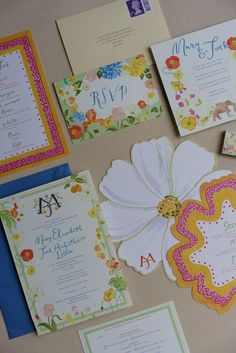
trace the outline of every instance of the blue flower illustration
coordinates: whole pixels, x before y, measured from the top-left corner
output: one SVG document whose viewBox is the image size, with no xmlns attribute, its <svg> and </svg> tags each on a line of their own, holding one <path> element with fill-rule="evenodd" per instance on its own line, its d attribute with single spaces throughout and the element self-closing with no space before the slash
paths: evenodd
<svg viewBox="0 0 236 353">
<path fill-rule="evenodd" d="M 85 114 L 82 112 L 77 112 L 73 114 L 73 121 L 76 123 L 80 123 L 85 121 Z"/>
<path fill-rule="evenodd" d="M 102 77 L 105 79 L 107 79 L 111 80 L 117 77 L 121 76 L 122 72 L 121 70 L 122 66 L 122 62 L 116 62 L 111 64 L 103 66 L 101 69 Z"/>
</svg>

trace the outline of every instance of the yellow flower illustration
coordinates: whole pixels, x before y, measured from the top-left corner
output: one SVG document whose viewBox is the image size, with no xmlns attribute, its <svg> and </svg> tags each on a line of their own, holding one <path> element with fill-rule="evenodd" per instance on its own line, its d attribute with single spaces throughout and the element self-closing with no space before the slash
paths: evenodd
<svg viewBox="0 0 236 353">
<path fill-rule="evenodd" d="M 78 110 L 78 103 L 77 105 L 76 103 L 72 105 L 71 109 L 72 113 L 76 113 Z"/>
<path fill-rule="evenodd" d="M 233 57 L 236 61 L 236 51 L 234 51 L 233 53 Z"/>
<path fill-rule="evenodd" d="M 104 127 L 107 128 L 111 128 L 112 127 L 114 122 L 115 122 L 114 118 L 111 116 L 107 117 L 109 118 L 104 119 Z"/>
<path fill-rule="evenodd" d="M 109 302 L 113 300 L 116 296 L 115 290 L 112 288 L 110 288 L 110 289 L 104 292 L 104 296 L 103 297 L 104 301 L 105 301 Z"/>
<path fill-rule="evenodd" d="M 183 74 L 182 70 L 178 70 L 174 72 L 173 75 L 175 79 L 179 81 L 182 80 L 183 76 Z"/>
<path fill-rule="evenodd" d="M 31 265 L 31 267 L 30 265 L 27 269 L 27 274 L 31 276 L 32 275 L 36 272 L 36 271 L 35 267 Z"/>
<path fill-rule="evenodd" d="M 12 236 L 13 240 L 17 241 L 18 240 L 20 239 L 20 234 L 18 233 L 14 233 Z"/>
<path fill-rule="evenodd" d="M 182 82 L 178 81 L 172 81 L 171 83 L 171 87 L 177 92 L 183 93 L 181 92 L 184 90 L 185 90 L 184 84 Z"/>
<path fill-rule="evenodd" d="M 75 321 L 73 317 L 70 313 L 67 313 L 65 316 L 65 321 L 69 323 L 74 323 Z"/>
<path fill-rule="evenodd" d="M 84 82 L 81 87 L 84 91 L 89 91 L 91 87 L 89 84 Z"/>
<path fill-rule="evenodd" d="M 94 208 L 91 208 L 88 212 L 89 217 L 94 218 L 96 218 L 97 214 L 97 210 L 93 207 Z"/>
<path fill-rule="evenodd" d="M 64 90 L 60 87 L 58 87 L 57 90 L 58 94 L 63 97 L 64 95 Z"/>
<path fill-rule="evenodd" d="M 181 120 L 181 127 L 185 129 L 191 130 L 195 129 L 197 123 L 195 117 L 191 116 L 190 117 L 186 117 Z"/>
<path fill-rule="evenodd" d="M 67 99 L 68 103 L 71 105 L 73 105 L 75 101 L 75 97 L 73 96 L 69 96 Z"/>
<path fill-rule="evenodd" d="M 145 113 L 141 115 L 140 118 L 140 122 L 144 122 L 149 120 L 149 117 L 147 113 Z"/>
<path fill-rule="evenodd" d="M 145 68 L 146 68 L 145 63 L 145 61 L 140 58 L 135 58 L 132 62 L 122 67 L 123 71 L 129 71 L 127 72 L 131 75 L 129 76 L 133 76 L 137 77 L 143 74 L 144 74 Z"/>
<path fill-rule="evenodd" d="M 156 97 L 156 95 L 155 91 L 151 91 L 147 93 L 147 97 L 150 99 L 152 99 Z"/>
<path fill-rule="evenodd" d="M 72 76 L 66 79 L 72 83 L 72 84 L 76 82 L 77 79 L 76 76 Z"/>
<path fill-rule="evenodd" d="M 103 252 L 97 252 L 97 256 L 98 258 L 105 259 L 106 256 L 105 255 Z"/>
</svg>

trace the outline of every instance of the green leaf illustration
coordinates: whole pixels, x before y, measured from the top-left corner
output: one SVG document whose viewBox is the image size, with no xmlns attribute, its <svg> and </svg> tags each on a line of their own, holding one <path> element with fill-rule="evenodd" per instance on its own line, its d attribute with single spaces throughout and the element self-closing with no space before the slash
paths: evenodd
<svg viewBox="0 0 236 353">
<path fill-rule="evenodd" d="M 123 291 L 127 289 L 127 284 L 125 280 L 122 276 L 116 276 L 118 277 L 114 277 L 110 279 L 109 284 L 109 285 L 113 287 L 119 291 Z"/>
<path fill-rule="evenodd" d="M 83 179 L 79 177 L 76 177 L 75 180 L 76 182 L 81 183 L 85 183 L 87 182 Z"/>
<path fill-rule="evenodd" d="M 102 71 L 100 69 L 97 73 L 97 77 L 100 79 L 102 76 Z"/>
<path fill-rule="evenodd" d="M 3 210 L 5 211 L 0 211 L 0 217 L 2 221 L 5 225 L 10 231 L 16 228 L 16 220 L 12 215 L 7 212 L 9 211 L 7 211 Z"/>
<path fill-rule="evenodd" d="M 55 331 L 51 325 L 45 322 L 42 322 L 37 325 L 39 327 L 43 327 L 47 329 L 52 332 Z"/>
<path fill-rule="evenodd" d="M 144 76 L 143 72 L 140 76 L 141 80 L 142 78 L 143 80 Z"/>
<path fill-rule="evenodd" d="M 146 73 L 146 74 L 150 72 L 150 69 L 148 68 L 146 68 L 144 72 Z"/>
<path fill-rule="evenodd" d="M 66 118 L 68 114 L 69 110 L 68 109 L 64 111 L 64 117 Z"/>
<path fill-rule="evenodd" d="M 66 189 L 70 187 L 70 183 L 67 183 L 64 187 L 64 189 Z"/>
<path fill-rule="evenodd" d="M 57 329 L 57 325 L 54 319 L 55 318 L 52 318 L 51 323 L 51 325 L 54 331 L 58 330 Z"/>
<path fill-rule="evenodd" d="M 146 78 L 151 79 L 152 78 L 152 74 L 151 73 L 147 73 L 146 76 Z"/>
</svg>

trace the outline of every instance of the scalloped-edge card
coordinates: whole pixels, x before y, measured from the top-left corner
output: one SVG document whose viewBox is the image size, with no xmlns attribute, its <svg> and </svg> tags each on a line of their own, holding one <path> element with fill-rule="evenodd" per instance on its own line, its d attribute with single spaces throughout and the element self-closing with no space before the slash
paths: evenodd
<svg viewBox="0 0 236 353">
<path fill-rule="evenodd" d="M 113 245 L 107 232 L 105 223 L 90 174 L 86 171 L 15 195 L 0 200 L 0 215 L 16 268 L 36 330 L 39 335 L 47 333 L 124 308 L 132 304 L 127 289 L 127 285 L 120 268 Z"/>
<path fill-rule="evenodd" d="M 144 55 L 139 55 L 126 60 L 114 62 L 91 71 L 64 79 L 56 82 L 54 84 L 61 108 L 73 143 L 78 143 L 128 127 L 159 117 L 162 113 L 162 108 L 157 90 L 154 86 L 151 72 L 148 66 Z"/>
<path fill-rule="evenodd" d="M 177 284 L 181 287 L 191 287 L 193 298 L 199 302 L 220 313 L 224 313 L 234 306 L 236 299 L 236 174 L 230 174 L 203 184 L 200 189 L 200 193 L 201 197 L 200 201 L 192 199 L 184 202 L 174 224 L 171 229 L 178 242 L 178 243 L 169 250 L 167 254 L 168 259 L 176 278 Z"/>
<path fill-rule="evenodd" d="M 156 44 L 151 47 L 161 78 L 167 94 L 180 135 L 183 136 L 215 126 L 224 123 L 232 121 L 236 119 L 236 91 L 235 87 L 236 75 L 236 19 L 230 21 L 206 28 L 172 39 L 168 41 Z"/>
<path fill-rule="evenodd" d="M 171 232 L 171 227 L 179 213 L 185 200 L 192 198 L 199 198 L 199 187 L 203 182 L 210 181 L 223 175 L 227 175 L 231 171 L 223 170 L 214 170 L 216 159 L 215 155 L 189 140 L 181 143 L 174 149 L 166 137 L 155 139 L 135 144 L 131 150 L 131 157 L 132 163 L 120 160 L 115 160 L 100 184 L 100 191 L 108 200 L 102 206 L 108 229 L 113 241 L 123 241 L 118 249 L 118 255 L 120 259 L 125 261 L 127 265 L 132 267 L 141 274 L 147 274 L 156 269 L 161 262 L 169 279 L 176 281 L 168 262 L 166 256 L 168 249 L 178 242 Z"/>
</svg>

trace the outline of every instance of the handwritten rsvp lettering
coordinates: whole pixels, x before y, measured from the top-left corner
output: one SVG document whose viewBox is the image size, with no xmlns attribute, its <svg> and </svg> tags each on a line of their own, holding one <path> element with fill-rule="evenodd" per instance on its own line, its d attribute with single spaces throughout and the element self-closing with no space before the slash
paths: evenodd
<svg viewBox="0 0 236 353">
<path fill-rule="evenodd" d="M 97 106 L 102 110 L 104 106 L 108 103 L 109 104 L 116 101 L 121 102 L 124 100 L 124 96 L 127 94 L 128 90 L 127 86 L 123 85 L 117 84 L 114 90 L 111 89 L 106 87 L 103 88 L 99 91 L 93 91 L 89 94 L 92 99 L 92 104 L 95 108 Z"/>
<path fill-rule="evenodd" d="M 46 256 L 51 255 L 55 255 L 57 260 L 61 259 L 67 256 L 72 253 L 75 249 L 75 245 L 85 240 L 85 236 L 78 236 L 78 232 L 82 232 L 82 227 L 83 226 L 79 225 L 74 227 L 70 227 L 67 231 L 63 232 L 58 228 L 53 228 L 51 235 L 45 235 L 41 234 L 35 238 L 35 244 L 38 248 L 37 249 L 39 253 L 40 259 L 43 260 Z"/>
<path fill-rule="evenodd" d="M 206 59 L 210 60 L 213 59 L 216 53 L 220 52 L 229 48 L 225 40 L 221 41 L 219 37 L 218 36 L 214 36 L 213 38 L 208 41 L 201 43 L 199 41 L 193 42 L 187 42 L 187 40 L 183 37 L 173 44 L 172 51 L 172 55 L 183 55 L 187 57 L 188 55 L 192 55 L 192 52 L 196 52 L 198 58 L 202 59 Z"/>
</svg>

